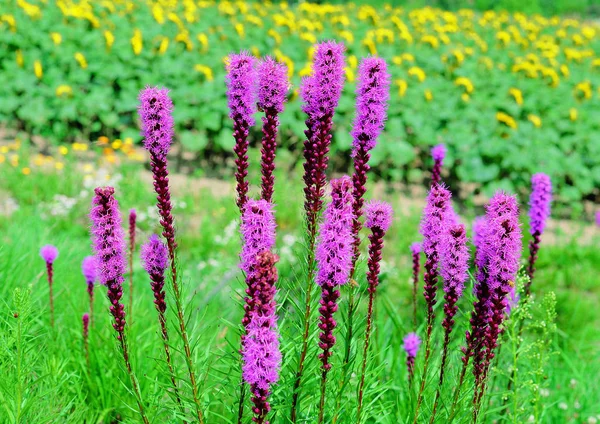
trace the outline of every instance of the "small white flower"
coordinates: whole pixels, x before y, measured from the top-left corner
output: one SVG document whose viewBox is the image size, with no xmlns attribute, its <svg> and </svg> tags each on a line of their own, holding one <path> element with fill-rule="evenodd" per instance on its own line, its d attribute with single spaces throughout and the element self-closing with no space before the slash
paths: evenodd
<svg viewBox="0 0 600 424">
<path fill-rule="evenodd" d="M 581 407 L 581 405 L 579 401 L 577 400 L 575 400 L 574 404 L 574 408 L 576 409 L 580 409 Z"/>
<path fill-rule="evenodd" d="M 541 390 L 540 388 L 540 396 L 543 397 L 548 397 L 550 395 L 550 391 L 546 388 L 542 388 Z"/>
<path fill-rule="evenodd" d="M 595 417 L 591 416 L 587 419 L 587 424 L 597 424 L 598 422 L 598 421 Z"/>
<path fill-rule="evenodd" d="M 568 408 L 568 407 L 567 403 L 563 402 L 562 402 L 558 404 L 559 409 L 563 410 L 567 410 Z"/>
<path fill-rule="evenodd" d="M 528 418 L 527 422 L 529 423 L 533 423 L 535 422 L 535 418 L 534 415 L 530 415 Z"/>
<path fill-rule="evenodd" d="M 577 386 L 578 382 L 576 379 L 571 379 L 570 382 L 570 388 L 573 389 Z"/>
</svg>

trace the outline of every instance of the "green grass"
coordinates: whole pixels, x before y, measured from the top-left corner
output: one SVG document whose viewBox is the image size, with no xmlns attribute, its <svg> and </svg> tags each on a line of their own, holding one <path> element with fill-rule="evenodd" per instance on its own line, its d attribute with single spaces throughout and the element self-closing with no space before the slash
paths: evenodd
<svg viewBox="0 0 600 424">
<path fill-rule="evenodd" d="M 89 309 L 86 288 L 80 269 L 81 260 L 91 253 L 87 217 L 92 190 L 83 186 L 84 177 L 74 160 L 68 160 L 61 174 L 36 169 L 27 177 L 5 164 L 0 166 L 2 181 L 0 203 L 12 197 L 20 208 L 10 216 L 0 215 L 0 422 L 23 423 L 139 422 L 135 403 L 117 346 L 104 288 L 96 287 L 95 325 L 90 332 L 91 371 L 88 375 L 82 348 L 81 315 Z M 531 312 L 533 319 L 526 319 L 518 369 L 517 397 L 505 392 L 516 345 L 510 322 L 491 382 L 492 387 L 482 423 L 500 418 L 499 407 L 506 395 L 512 408 L 505 422 L 526 422 L 532 414 L 540 423 L 581 422 L 600 413 L 600 344 L 600 258 L 598 229 L 571 224 L 578 231 L 596 231 L 592 244 L 579 244 L 578 232 L 555 236 L 553 245 L 542 244 Z M 240 245 L 237 229 L 238 213 L 232 197 L 231 184 L 218 183 L 229 191 L 217 197 L 193 178 L 178 180 L 174 188 L 176 222 L 187 312 L 197 374 L 201 383 L 201 398 L 208 423 L 236 423 L 239 376 L 239 325 L 242 315 L 241 299 L 244 284 L 236 263 Z M 377 295 L 375 331 L 370 355 L 365 398 L 365 422 L 382 423 L 412 422 L 417 383 L 408 388 L 402 339 L 412 329 L 409 243 L 417 239 L 422 198 L 377 184 L 377 195 L 391 202 L 398 212 L 385 243 L 383 273 Z M 302 260 L 302 190 L 298 169 L 277 177 L 275 198 L 278 224 L 277 253 L 281 256 L 278 299 L 283 357 L 281 379 L 272 396 L 271 423 L 288 423 L 290 394 L 298 355 L 304 280 Z M 134 270 L 135 292 L 133 322 L 128 331 L 134 366 L 151 422 L 177 422 L 175 405 L 169 394 L 169 383 L 149 282 L 136 255 Z M 158 221 L 147 214 L 154 206 L 152 187 L 140 164 L 125 164 L 109 172 L 122 175 L 116 193 L 123 213 L 134 206 L 140 215 L 137 247 L 151 232 L 159 232 Z M 459 352 L 468 322 L 471 286 L 461 304 L 453 339 L 451 361 L 438 422 L 443 422 L 460 365 Z M 301 422 L 315 423 L 319 384 L 316 338 L 313 330 L 306 376 L 302 386 Z M 37 251 L 46 243 L 55 244 L 61 252 L 55 264 L 56 329 L 49 326 L 48 293 L 44 265 Z M 169 316 L 176 367 L 188 408 L 193 407 L 172 311 Z M 339 423 L 355 423 L 357 374 L 345 389 Z M 332 410 L 339 381 L 343 334 L 339 332 L 328 389 L 328 414 Z M 364 262 L 357 273 L 362 294 L 353 357 L 362 349 L 365 302 Z M 72 209 L 57 215 L 51 214 L 57 193 L 76 199 Z M 422 417 L 427 417 L 433 402 L 437 376 L 433 371 L 429 376 Z M 457 422 L 469 422 L 470 390 L 466 387 Z M 557 331 L 552 333 L 547 294 L 556 293 Z M 438 303 L 432 370 L 436 370 L 441 340 Z M 342 304 L 337 316 L 340 330 L 344 329 L 347 292 L 342 289 Z M 416 383 L 421 381 L 422 351 L 417 359 Z M 419 322 L 424 322 L 424 304 L 419 290 Z M 476 211 L 465 210 L 465 220 L 470 222 Z M 127 305 L 129 292 L 126 284 L 123 299 Z M 256 168 L 250 175 L 256 180 Z"/>
</svg>

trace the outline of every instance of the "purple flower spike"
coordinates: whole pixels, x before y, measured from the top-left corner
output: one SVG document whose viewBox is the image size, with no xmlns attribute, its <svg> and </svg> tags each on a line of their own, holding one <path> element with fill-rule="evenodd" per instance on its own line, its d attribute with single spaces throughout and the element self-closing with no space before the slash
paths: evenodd
<svg viewBox="0 0 600 424">
<path fill-rule="evenodd" d="M 141 133 L 144 138 L 144 146 L 152 155 L 161 160 L 165 160 L 170 149 L 172 142 L 174 132 L 173 128 L 174 124 L 172 116 L 173 105 L 166 88 L 150 87 L 146 87 L 140 94 L 139 99 L 140 103 L 138 111 L 141 121 Z"/>
<path fill-rule="evenodd" d="M 164 274 L 165 271 L 168 265 L 168 250 L 166 246 L 159 238 L 157 234 L 152 234 L 149 238 L 148 242 L 141 246 L 141 257 L 144 269 L 150 274 Z"/>
<path fill-rule="evenodd" d="M 120 302 L 122 295 L 122 284 L 124 280 L 123 276 L 126 271 L 126 262 L 124 232 L 121 225 L 121 218 L 117 201 L 114 197 L 114 188 L 110 187 L 95 188 L 95 195 L 90 215 L 92 223 L 92 231 L 93 245 L 98 263 L 98 278 L 101 283 L 107 286 L 107 292 L 111 305 L 110 309 L 115 321 L 113 325 L 118 334 L 118 339 L 122 340 L 124 336 L 125 318 L 124 305 Z"/>
<path fill-rule="evenodd" d="M 451 194 L 449 190 L 443 185 L 436 184 L 432 186 L 427 198 L 427 203 L 425 207 L 421 224 L 421 233 L 424 237 L 423 246 L 423 250 L 427 256 L 439 256 L 439 245 L 444 229 L 445 221 L 450 204 Z"/>
<path fill-rule="evenodd" d="M 415 242 L 410 245 L 411 254 L 412 253 L 413 255 L 417 255 L 421 253 L 422 248 L 422 244 L 419 242 Z"/>
<path fill-rule="evenodd" d="M 86 256 L 82 262 L 82 273 L 88 285 L 90 284 L 94 284 L 97 279 L 97 264 L 95 256 Z"/>
<path fill-rule="evenodd" d="M 59 253 L 57 248 L 55 246 L 51 245 L 44 245 L 40 250 L 40 255 L 45 262 L 51 264 L 53 263 L 58 256 Z"/>
<path fill-rule="evenodd" d="M 530 208 L 529 212 L 530 222 L 530 231 L 532 235 L 537 233 L 542 234 L 545 228 L 547 219 L 550 215 L 550 209 L 552 198 L 552 186 L 550 178 L 547 174 L 539 173 L 533 175 L 531 180 L 532 186 L 532 192 L 530 198 Z"/>
<path fill-rule="evenodd" d="M 365 207 L 366 213 L 365 227 L 373 230 L 377 229 L 385 233 L 390 227 L 392 220 L 393 210 L 390 204 L 380 201 L 369 201 Z"/>
<path fill-rule="evenodd" d="M 441 179 L 441 169 L 443 165 L 443 161 L 446 155 L 447 150 L 444 144 L 440 144 L 435 146 L 431 150 L 431 154 L 434 161 L 434 166 L 432 172 L 432 185 L 438 184 Z"/>
<path fill-rule="evenodd" d="M 235 176 L 237 183 L 236 189 L 238 196 L 236 201 L 241 213 L 247 200 L 248 184 L 246 180 L 248 172 L 248 140 L 249 130 L 255 123 L 253 115 L 256 111 L 256 94 L 257 74 L 255 68 L 255 58 L 245 51 L 241 53 L 230 55 L 228 59 L 226 80 L 228 104 L 230 112 L 229 116 L 233 122 L 233 136 L 235 140 L 234 148 L 236 168 Z"/>
<path fill-rule="evenodd" d="M 273 210 L 273 205 L 265 200 L 257 200 L 249 199 L 245 207 L 240 227 L 243 243 L 242 250 L 240 256 L 241 259 L 240 268 L 249 275 L 259 253 L 266 250 L 271 250 L 275 243 L 275 233 L 276 225 Z"/>
<path fill-rule="evenodd" d="M 411 381 L 414 374 L 414 369 L 415 359 L 421 344 L 421 340 L 417 334 L 413 332 L 406 335 L 403 340 L 403 348 L 407 355 L 407 359 L 406 363 L 407 365 L 409 383 Z"/>
<path fill-rule="evenodd" d="M 358 150 L 363 150 L 367 152 L 374 148 L 378 137 L 382 131 L 387 117 L 387 112 L 389 96 L 390 77 L 385 60 L 381 58 L 371 57 L 363 60 L 359 67 L 358 82 L 356 96 L 356 115 L 352 132 L 353 140 L 353 149 L 352 156 L 356 157 Z"/>
<path fill-rule="evenodd" d="M 279 123 L 278 114 L 282 112 L 289 88 L 289 83 L 287 75 L 287 67 L 283 64 L 277 62 L 269 57 L 259 63 L 258 70 L 258 108 L 266 114 L 262 119 L 263 124 L 262 129 L 263 135 L 262 139 L 261 158 L 262 188 L 261 198 L 271 202 L 274 188 L 274 178 L 273 173 L 275 169 L 275 160 L 277 144 L 277 135 Z"/>
</svg>

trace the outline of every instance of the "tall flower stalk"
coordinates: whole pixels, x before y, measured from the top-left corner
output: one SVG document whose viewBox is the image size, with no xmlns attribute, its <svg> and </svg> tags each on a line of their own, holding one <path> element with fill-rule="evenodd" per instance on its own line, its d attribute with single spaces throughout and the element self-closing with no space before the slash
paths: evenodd
<svg viewBox="0 0 600 424">
<path fill-rule="evenodd" d="M 352 217 L 352 180 L 347 176 L 339 179 L 331 181 L 332 199 L 325 211 L 323 222 L 320 227 L 316 253 L 317 269 L 316 282 L 321 288 L 319 327 L 321 331 L 319 335 L 319 346 L 322 351 L 319 355 L 321 362 L 321 378 L 319 410 L 319 417 L 318 422 L 322 423 L 324 419 L 326 388 L 327 376 L 331 366 L 329 359 L 333 354 L 332 350 L 336 341 L 333 332 L 337 325 L 334 314 L 338 309 L 338 302 L 340 295 L 338 287 L 348 283 L 353 253 Z"/>
<path fill-rule="evenodd" d="M 432 171 L 432 176 L 431 185 L 439 184 L 441 181 L 441 170 L 443 165 L 443 161 L 446 155 L 447 150 L 444 144 L 440 144 L 435 146 L 431 149 L 431 154 L 434 161 L 434 165 Z"/>
<path fill-rule="evenodd" d="M 307 114 L 304 147 L 304 174 L 303 178 L 305 185 L 304 192 L 305 196 L 304 207 L 306 213 L 307 243 L 307 272 L 305 306 L 303 322 L 302 342 L 294 384 L 290 418 L 292 423 L 297 422 L 298 404 L 310 333 L 312 294 L 314 287 L 315 259 L 315 246 L 318 218 L 322 208 L 328 161 L 328 154 L 332 136 L 331 132 L 333 115 L 338 103 L 343 85 L 345 60 L 344 56 L 345 46 L 332 41 L 328 41 L 317 45 L 315 55 L 312 74 L 303 79 L 300 92 L 304 103 L 302 109 Z"/>
<path fill-rule="evenodd" d="M 258 101 L 257 106 L 259 110 L 264 112 L 262 131 L 263 132 L 261 154 L 261 170 L 262 176 L 261 195 L 262 199 L 271 202 L 274 189 L 274 180 L 275 160 L 277 144 L 277 135 L 279 123 L 278 115 L 283 112 L 286 99 L 290 84 L 287 75 L 287 69 L 286 65 L 276 62 L 273 58 L 268 57 L 258 64 Z"/>
<path fill-rule="evenodd" d="M 157 208 L 161 218 L 160 222 L 163 229 L 163 235 L 167 242 L 171 272 L 171 278 L 180 333 L 182 340 L 187 368 L 197 417 L 200 422 L 204 422 L 192 358 L 192 354 L 187 332 L 184 312 L 182 295 L 177 274 L 177 267 L 175 231 L 168 177 L 168 166 L 167 155 L 172 143 L 173 133 L 172 102 L 168 94 L 168 90 L 151 87 L 147 87 L 140 94 L 140 99 L 139 113 L 142 125 L 142 134 L 144 138 L 144 147 L 150 154 L 150 162 L 153 175 L 154 187 L 157 194 Z"/>
<path fill-rule="evenodd" d="M 430 347 L 431 343 L 431 338 L 435 316 L 433 308 L 436 303 L 436 295 L 441 246 L 440 245 L 445 226 L 450 203 L 451 193 L 442 184 L 434 184 L 429 192 L 421 223 L 421 233 L 424 237 L 423 244 L 423 250 L 426 256 L 424 279 L 424 295 L 427 307 L 427 326 L 425 344 L 425 355 L 421 383 L 415 412 L 414 423 L 417 423 L 421 403 L 422 403 L 431 351 Z"/>
<path fill-rule="evenodd" d="M 407 355 L 406 363 L 407 367 L 408 378 L 409 384 L 411 383 L 414 375 L 414 371 L 415 359 L 421 344 L 421 340 L 416 333 L 413 332 L 406 335 L 403 340 L 403 348 Z"/>
<path fill-rule="evenodd" d="M 526 297 L 530 294 L 531 286 L 534 277 L 536 260 L 542 235 L 545 229 L 547 220 L 550 215 L 550 210 L 552 198 L 552 184 L 549 176 L 543 173 L 533 174 L 531 181 L 532 187 L 529 204 L 530 231 L 532 238 L 529 243 L 529 257 L 527 271 L 529 278 L 525 285 L 524 289 Z"/>
<path fill-rule="evenodd" d="M 450 336 L 454 326 L 454 317 L 458 309 L 457 304 L 458 300 L 462 295 L 465 283 L 468 277 L 468 264 L 469 256 L 465 226 L 462 224 L 456 224 L 449 227 L 442 236 L 441 247 L 441 274 L 443 278 L 444 303 L 444 319 L 442 323 L 444 330 L 444 340 L 443 344 L 438 387 L 436 392 L 433 409 L 430 420 L 430 424 L 434 422 L 442 387 L 444 382 L 444 378 L 450 340 Z"/>
<path fill-rule="evenodd" d="M 236 187 L 237 195 L 236 202 L 241 213 L 247 200 L 248 183 L 246 179 L 248 172 L 248 158 L 247 154 L 249 142 L 248 138 L 250 129 L 255 123 L 254 114 L 256 110 L 256 88 L 257 76 L 255 68 L 255 59 L 246 51 L 239 54 L 233 54 L 228 57 L 226 69 L 227 73 L 226 77 L 228 106 L 230 111 L 229 115 L 233 123 L 233 136 L 235 140 L 234 148 L 236 168 L 235 176 L 237 183 Z"/>
<path fill-rule="evenodd" d="M 129 234 L 129 304 L 130 326 L 133 321 L 133 299 L 134 295 L 133 280 L 133 260 L 135 249 L 135 242 L 136 224 L 137 214 L 135 209 L 130 209 L 129 214 L 129 226 L 128 230 Z"/>
<path fill-rule="evenodd" d="M 279 379 L 279 370 L 281 363 L 281 352 L 280 352 L 275 299 L 278 276 L 275 265 L 278 260 L 278 256 L 266 250 L 257 254 L 255 262 L 252 267 L 249 296 L 255 299 L 254 310 L 250 316 L 250 320 L 246 328 L 247 332 L 243 340 L 243 378 L 249 384 L 252 395 L 253 409 L 253 421 L 258 424 L 269 424 L 266 417 L 271 408 L 269 398 L 272 387 Z"/>
<path fill-rule="evenodd" d="M 54 271 L 53 264 L 58 256 L 58 250 L 55 246 L 51 245 L 44 245 L 40 250 L 40 255 L 45 262 L 46 266 L 46 272 L 49 289 L 50 322 L 53 329 L 54 327 L 54 300 L 53 293 Z"/>
<path fill-rule="evenodd" d="M 84 351 L 88 375 L 91 373 L 91 367 L 89 351 L 89 329 L 90 317 L 88 313 L 84 313 L 82 317 L 82 335 Z"/>
<path fill-rule="evenodd" d="M 124 306 L 121 301 L 124 276 L 126 269 L 125 237 L 121 224 L 121 218 L 117 200 L 114 198 L 114 187 L 95 188 L 95 190 L 90 217 L 92 224 L 92 232 L 93 245 L 98 263 L 98 276 L 101 283 L 107 287 L 107 293 L 110 304 L 110 311 L 114 319 L 113 326 L 117 333 L 117 338 L 138 406 L 140 415 L 144 423 L 148 424 L 149 422 L 144 410 L 141 394 L 131 365 L 128 345 L 126 339 L 125 329 L 126 323 Z"/>
<path fill-rule="evenodd" d="M 176 400 L 183 414 L 183 409 L 176 379 L 170 351 L 167 319 L 166 314 L 167 305 L 165 299 L 164 283 L 165 281 L 165 272 L 168 266 L 168 249 L 157 235 L 153 234 L 141 248 L 141 257 L 144 268 L 150 277 L 151 287 L 154 297 L 154 303 L 158 313 L 159 324 L 165 355 L 166 362 L 169 370 L 171 380 L 174 390 Z"/>
<path fill-rule="evenodd" d="M 95 256 L 86 256 L 82 262 L 82 273 L 84 277 L 86 282 L 87 290 L 89 301 L 89 317 L 93 328 L 94 322 L 94 290 L 95 284 L 97 280 L 97 262 Z"/>
<path fill-rule="evenodd" d="M 413 328 L 416 332 L 417 324 L 417 289 L 419 280 L 420 272 L 420 259 L 422 246 L 420 242 L 416 242 L 411 244 L 410 248 L 412 256 L 413 286 L 413 296 L 412 300 L 413 306 Z"/>
<path fill-rule="evenodd" d="M 363 357 L 360 381 L 358 389 L 357 423 L 360 423 L 363 403 L 363 395 L 369 345 L 372 327 L 374 303 L 376 290 L 379 284 L 380 264 L 382 258 L 383 242 L 384 237 L 391 224 L 393 211 L 391 206 L 385 202 L 373 201 L 366 205 L 366 215 L 365 226 L 371 230 L 369 237 L 369 253 L 367 279 L 369 296 L 363 352 Z"/>
</svg>

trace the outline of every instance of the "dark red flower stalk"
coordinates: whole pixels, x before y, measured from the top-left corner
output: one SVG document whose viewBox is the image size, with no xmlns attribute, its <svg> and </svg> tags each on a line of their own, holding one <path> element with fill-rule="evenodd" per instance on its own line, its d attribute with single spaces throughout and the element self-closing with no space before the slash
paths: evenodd
<svg viewBox="0 0 600 424">
<path fill-rule="evenodd" d="M 89 324 L 90 318 L 87 312 L 82 316 L 83 332 L 82 330 L 83 341 L 84 353 L 87 367 L 88 375 L 91 371 L 90 359 L 89 352 L 89 345 L 88 341 L 89 333 Z"/>
<path fill-rule="evenodd" d="M 167 365 L 170 373 L 170 378 L 173 385 L 176 400 L 182 412 L 184 412 L 181 402 L 178 385 L 176 380 L 170 352 L 168 330 L 166 313 L 167 305 L 165 301 L 164 280 L 165 282 L 165 271 L 168 266 L 168 248 L 162 243 L 157 235 L 153 234 L 145 244 L 141 246 L 141 257 L 143 265 L 151 280 L 151 288 L 154 295 L 154 303 L 158 312 L 159 323 Z"/>
<path fill-rule="evenodd" d="M 365 340 L 363 350 L 363 358 L 361 375 L 358 392 L 357 421 L 360 424 L 363 399 L 363 393 L 366 370 L 368 350 L 372 328 L 373 312 L 376 289 L 379 284 L 380 264 L 382 256 L 383 244 L 383 240 L 384 236 L 391 224 L 393 211 L 391 206 L 385 202 L 371 201 L 366 206 L 366 215 L 365 226 L 371 230 L 369 237 L 369 242 L 370 240 L 367 278 L 369 297 L 365 334 Z"/>
<path fill-rule="evenodd" d="M 107 287 L 107 294 L 111 305 L 110 311 L 114 319 L 113 326 L 117 332 L 117 337 L 138 405 L 139 411 L 143 421 L 148 424 L 149 422 L 145 414 L 140 391 L 130 363 L 128 344 L 125 335 L 125 328 L 126 324 L 124 306 L 121 302 L 123 281 L 126 268 L 126 260 L 124 234 L 121 224 L 121 218 L 117 200 L 114 197 L 114 187 L 109 187 L 95 188 L 95 194 L 90 215 L 92 223 L 92 231 L 93 245 L 98 263 L 99 281 Z"/>
<path fill-rule="evenodd" d="M 424 295 L 427 306 L 427 329 L 425 343 L 425 354 L 423 372 L 415 413 L 414 422 L 416 424 L 419 414 L 420 406 L 422 402 L 431 351 L 430 349 L 431 337 L 435 316 L 433 308 L 436 303 L 436 297 L 438 274 L 438 267 L 440 258 L 441 248 L 440 243 L 446 226 L 450 202 L 451 194 L 442 184 L 434 184 L 429 192 L 421 223 L 421 233 L 424 237 L 423 244 L 423 250 L 426 256 L 424 279 Z"/>
<path fill-rule="evenodd" d="M 277 324 L 275 296 L 278 277 L 275 265 L 278 260 L 278 256 L 266 250 L 258 254 L 252 268 L 249 287 L 249 296 L 253 299 L 252 310 L 246 336 L 243 342 L 243 378 L 250 386 L 252 397 L 254 417 L 253 421 L 258 424 L 270 424 L 265 418 L 271 408 L 268 399 L 271 392 L 271 388 L 279 379 L 279 370 L 281 362 L 281 354 L 279 346 L 279 335 Z"/>
<path fill-rule="evenodd" d="M 328 164 L 328 155 L 331 138 L 332 119 L 340 97 L 344 79 L 344 55 L 345 47 L 332 41 L 328 41 L 317 45 L 314 59 L 313 74 L 303 79 L 300 89 L 303 100 L 303 111 L 307 114 L 304 147 L 304 189 L 305 197 L 304 208 L 306 213 L 307 239 L 307 267 L 308 271 L 306 288 L 303 340 L 294 385 L 290 420 L 293 424 L 297 421 L 298 401 L 301 390 L 301 383 L 308 346 L 308 341 L 310 333 L 311 311 L 311 300 L 314 282 L 315 264 L 315 245 L 318 217 L 321 212 L 326 181 L 326 171 Z"/>
<path fill-rule="evenodd" d="M 233 122 L 233 136 L 235 140 L 234 148 L 236 168 L 235 176 L 237 183 L 236 189 L 238 194 L 236 202 L 241 213 L 247 200 L 248 184 L 246 180 L 248 172 L 248 158 L 247 154 L 249 142 L 248 137 L 250 128 L 255 124 L 254 115 L 256 111 L 256 89 L 257 75 L 255 69 L 255 58 L 246 52 L 242 52 L 238 54 L 233 54 L 228 57 L 226 81 L 227 85 L 227 96 L 230 113 L 229 115 Z"/>
<path fill-rule="evenodd" d="M 275 167 L 275 159 L 277 143 L 277 134 L 279 123 L 278 115 L 283 112 L 286 99 L 290 84 L 287 75 L 287 67 L 283 64 L 277 62 L 268 56 L 267 58 L 260 62 L 258 66 L 258 109 L 264 112 L 262 132 L 263 132 L 261 155 L 262 189 L 262 199 L 271 202 L 274 188 L 274 178 L 273 174 Z"/>
<path fill-rule="evenodd" d="M 160 223 L 163 228 L 162 235 L 166 238 L 169 255 L 172 286 L 174 295 L 180 335 L 183 343 L 184 351 L 197 417 L 200 423 L 204 423 L 198 392 L 198 386 L 196 380 L 192 358 L 192 354 L 187 332 L 182 297 L 177 275 L 175 230 L 169 185 L 167 155 L 172 143 L 173 133 L 172 102 L 166 89 L 147 87 L 139 95 L 140 104 L 138 110 L 141 120 L 145 148 L 150 154 L 150 161 L 154 183 L 154 188 L 157 195 L 157 207 L 161 219 Z"/>
<path fill-rule="evenodd" d="M 54 273 L 53 264 L 55 260 L 58 256 L 58 250 L 55 246 L 51 245 L 44 245 L 40 250 L 40 255 L 45 262 L 46 266 L 47 275 L 47 279 L 49 287 L 49 295 L 50 315 L 50 319 L 51 325 L 54 329 L 54 310 L 53 287 L 53 279 Z"/>
<path fill-rule="evenodd" d="M 420 259 L 422 246 L 420 242 L 416 242 L 410 245 L 412 256 L 413 285 L 413 326 L 416 331 L 417 325 L 417 289 L 419 280 L 420 270 Z"/>
<path fill-rule="evenodd" d="M 439 144 L 431 149 L 432 158 L 434 159 L 434 165 L 432 171 L 432 179 L 431 184 L 432 186 L 441 182 L 441 170 L 446 153 L 446 148 L 444 144 Z"/>
<path fill-rule="evenodd" d="M 136 221 L 137 215 L 135 209 L 130 209 L 129 214 L 129 293 L 129 305 L 130 325 L 132 324 L 133 318 L 133 259 L 135 248 L 135 243 Z"/>
<path fill-rule="evenodd" d="M 97 280 L 97 264 L 95 256 L 86 256 L 82 262 L 82 272 L 86 281 L 87 291 L 89 299 L 89 303 L 90 309 L 89 315 L 92 327 L 94 323 L 93 307 L 94 299 L 94 287 Z"/>
</svg>

